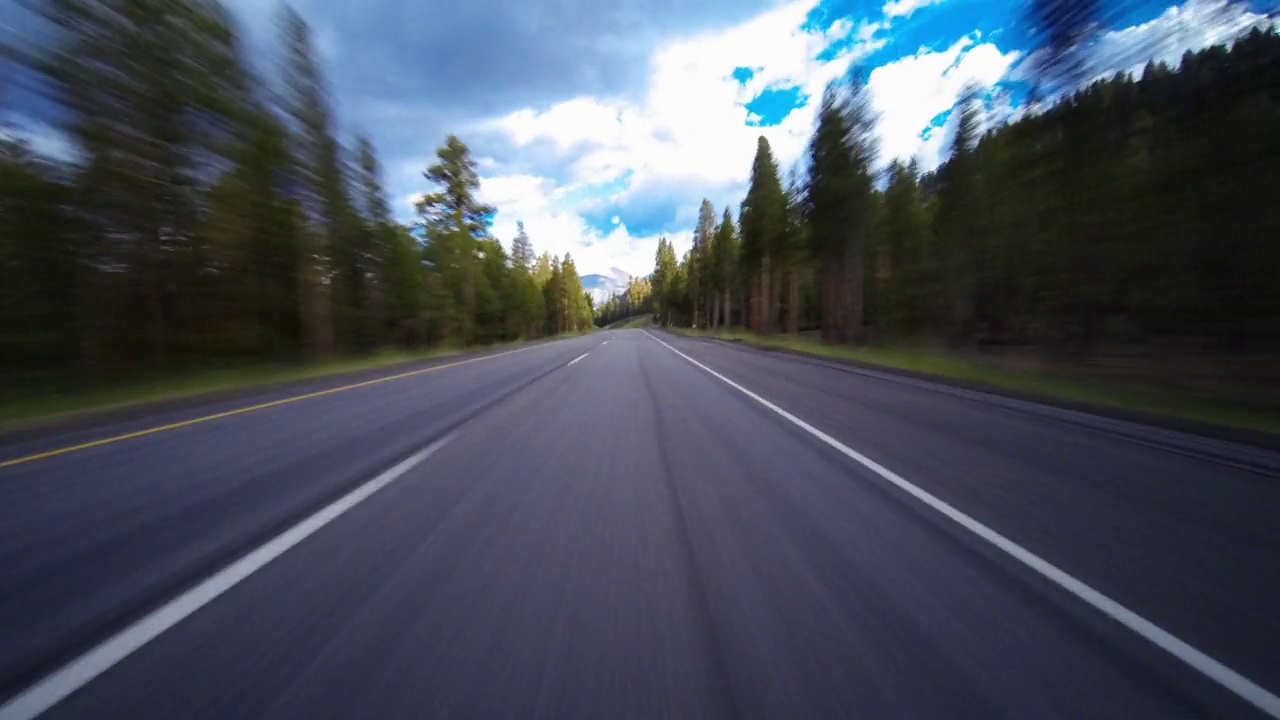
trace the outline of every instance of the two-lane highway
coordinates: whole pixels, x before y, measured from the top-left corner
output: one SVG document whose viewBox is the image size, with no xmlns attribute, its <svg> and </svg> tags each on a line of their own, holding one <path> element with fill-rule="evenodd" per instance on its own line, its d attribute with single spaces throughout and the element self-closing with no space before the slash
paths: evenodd
<svg viewBox="0 0 1280 720">
<path fill-rule="evenodd" d="M 0 450 L 0 549 L 0 693 L 11 694 L 64 659 L 69 649 L 83 648 L 148 605 L 157 604 L 322 503 L 416 449 L 468 417 L 562 366 L 570 357 L 598 341 L 579 339 L 465 359 L 431 363 L 409 372 L 385 372 L 378 378 L 312 383 L 255 397 L 191 407 L 154 417 L 132 417 L 109 426 L 31 438 Z"/>
<path fill-rule="evenodd" d="M 1212 459 L 1180 451 L 1176 435 L 1148 443 L 1042 406 L 1018 405 L 791 356 L 637 330 L 601 333 L 461 362 L 323 394 L 283 392 L 0 448 L 0 477 L 0 685 L 7 700 L 0 717 L 389 717 L 1058 717 L 1065 718 L 1280 717 L 1280 484 L 1257 451 L 1219 444 Z M 155 427 L 168 429 L 43 457 L 44 453 Z"/>
</svg>

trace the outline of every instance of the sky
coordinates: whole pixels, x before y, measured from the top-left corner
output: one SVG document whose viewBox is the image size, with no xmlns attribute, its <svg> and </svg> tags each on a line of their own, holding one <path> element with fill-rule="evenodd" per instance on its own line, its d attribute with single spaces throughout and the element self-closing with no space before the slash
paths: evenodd
<svg viewBox="0 0 1280 720">
<path fill-rule="evenodd" d="M 984 88 L 990 123 L 1017 115 L 1021 72 L 1029 47 L 1019 4 L 1006 0 L 433 0 L 298 0 L 293 4 L 313 26 L 345 140 L 358 131 L 370 135 L 378 149 L 390 198 L 400 220 L 411 220 L 413 198 L 430 188 L 421 173 L 449 133 L 470 145 L 482 177 L 480 197 L 498 208 L 493 231 L 509 247 L 517 221 L 523 221 L 537 252 L 572 253 L 580 274 L 605 273 L 614 266 L 636 276 L 650 272 L 659 236 L 668 236 L 682 254 L 689 246 L 699 204 L 708 197 L 720 212 L 741 202 L 758 136 L 767 137 L 785 173 L 800 161 L 813 126 L 815 111 L 825 85 L 854 67 L 863 71 L 878 117 L 879 163 L 914 157 L 926 171 L 945 158 L 957 95 L 968 82 Z M 1120 0 L 1093 60 L 1095 75 L 1140 67 L 1149 58 L 1132 52 L 1138 45 L 1175 64 L 1183 51 L 1213 44 L 1266 19 L 1247 4 L 1225 5 L 1224 0 Z M 277 5 L 269 0 L 225 0 L 242 21 L 255 62 L 267 76 L 275 66 Z M 55 149 L 60 141 L 37 127 L 30 132 L 33 142 Z"/>
</svg>

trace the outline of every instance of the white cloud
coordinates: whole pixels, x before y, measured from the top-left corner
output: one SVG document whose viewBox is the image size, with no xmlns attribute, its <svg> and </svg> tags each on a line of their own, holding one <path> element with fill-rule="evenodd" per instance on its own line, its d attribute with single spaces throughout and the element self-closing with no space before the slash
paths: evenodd
<svg viewBox="0 0 1280 720">
<path fill-rule="evenodd" d="M 650 269 L 656 237 L 631 236 L 623 218 L 612 217 L 603 234 L 584 220 L 581 213 L 640 199 L 688 196 L 672 211 L 677 223 L 692 225 L 701 196 L 736 201 L 745 183 L 758 135 L 767 137 L 784 171 L 804 153 L 823 87 L 846 71 L 850 63 L 888 44 L 894 23 L 942 0 L 886 0 L 880 19 L 838 19 L 825 31 L 805 30 L 805 20 L 814 0 L 792 0 L 735 27 L 672 41 L 658 47 L 651 59 L 649 84 L 640 99 L 580 97 L 542 108 L 527 108 L 480 124 L 520 147 L 547 141 L 572 160 L 564 188 L 547 178 L 499 174 L 498 167 L 486 168 L 487 195 L 499 208 L 496 233 L 509 239 L 517 217 L 524 219 L 536 246 L 559 254 L 572 250 L 582 272 L 599 272 L 615 265 L 637 275 Z M 975 33 L 942 48 L 925 48 L 872 70 L 867 85 L 879 117 L 880 162 L 916 156 L 924 170 L 936 167 L 945 153 L 956 119 L 931 129 L 933 119 L 952 108 L 966 84 L 989 88 L 1010 75 L 1021 55 Z M 1159 57 L 1175 61 L 1184 49 L 1205 46 L 1260 23 L 1261 16 L 1238 10 L 1224 19 L 1225 0 L 1189 0 L 1184 6 L 1170 9 L 1152 22 L 1107 34 L 1097 49 L 1112 67 L 1122 59 L 1117 51 L 1161 38 Z M 765 90 L 795 87 L 810 100 L 773 127 L 756 127 L 744 105 Z M 1017 112 L 1004 96 L 987 110 L 988 119 L 1007 119 Z M 731 76 L 737 67 L 753 68 L 753 76 L 741 83 Z M 675 238 L 680 249 L 688 248 L 688 232 Z M 591 187 L 608 185 L 607 193 L 591 195 Z M 831 47 L 843 47 L 836 57 L 825 56 Z"/>
<path fill-rule="evenodd" d="M 619 122 L 618 109 L 594 98 L 576 98 L 553 106 L 544 112 L 538 112 L 532 109 L 522 109 L 501 119 L 498 124 L 508 131 L 513 140 L 518 144 L 525 145 L 541 137 L 551 138 L 560 148 L 565 149 L 579 142 L 601 145 L 609 145 L 619 141 Z"/>
<path fill-rule="evenodd" d="M 846 71 L 851 58 L 881 47 L 887 40 L 875 37 L 880 25 L 839 20 L 823 33 L 802 29 L 813 0 L 793 0 L 736 27 L 677 40 L 658 48 L 651 60 L 651 79 L 645 95 L 637 102 L 581 97 L 540 110 L 527 109 L 485 122 L 484 126 L 504 133 L 521 147 L 545 138 L 563 150 L 575 147 L 589 148 L 572 164 L 570 182 L 577 187 L 609 182 L 631 173 L 626 189 L 613 200 L 622 201 L 676 185 L 694 189 L 686 207 L 675 215 L 692 221 L 699 200 L 698 190 L 736 188 L 746 179 L 758 136 L 766 136 L 784 169 L 802 154 L 811 130 L 817 100 L 826 84 Z M 768 127 L 750 126 L 745 104 L 765 90 L 797 87 L 811 102 L 791 112 L 780 124 Z M 633 239 L 620 221 L 607 236 L 598 237 L 581 221 L 580 246 L 603 257 L 616 241 L 625 257 L 627 243 L 657 239 Z M 651 268 L 653 244 L 634 255 L 643 259 L 643 268 L 628 267 L 622 261 L 578 266 L 598 271 L 615 264 L 632 273 Z M 570 210 L 543 215 L 549 233 L 571 233 Z M 853 35 L 853 45 L 833 58 L 819 58 L 833 42 Z M 513 224 L 517 204 L 500 203 L 499 223 Z M 740 83 L 731 76 L 737 66 L 757 69 L 748 82 Z M 521 215 L 533 236 L 530 214 Z"/>
<path fill-rule="evenodd" d="M 890 0 L 882 7 L 882 12 L 887 18 L 900 17 L 908 17 L 919 9 L 941 2 L 943 0 Z"/>
<path fill-rule="evenodd" d="M 812 119 L 812 106 L 796 110 L 781 125 L 765 128 L 749 126 L 745 103 L 764 90 L 798 87 L 804 95 L 813 96 L 847 67 L 849 54 L 824 62 L 816 58 L 835 37 L 852 29 L 846 20 L 824 34 L 801 30 L 811 0 L 799 0 L 782 6 L 739 26 L 669 43 L 654 53 L 649 91 L 640 103 L 580 98 L 560 103 L 544 111 L 523 110 L 493 121 L 521 146 L 541 137 L 551 139 L 564 149 L 583 142 L 593 147 L 573 167 L 574 181 L 605 182 L 633 169 L 633 192 L 677 177 L 718 187 L 742 177 L 758 136 L 765 134 L 784 163 L 797 156 L 803 147 Z M 730 74 L 739 66 L 760 68 L 745 84 L 733 80 Z"/>
<path fill-rule="evenodd" d="M 933 169 L 940 160 L 943 142 L 940 128 L 934 128 L 923 141 L 920 135 L 935 117 L 953 107 L 966 84 L 972 82 L 981 87 L 990 87 L 1003 78 L 1018 55 L 1017 51 L 1002 52 L 992 43 L 975 44 L 975 38 L 967 37 L 940 51 L 925 50 L 877 68 L 870 74 L 868 85 L 875 108 L 880 114 L 880 158 L 884 163 L 896 158 L 908 159 L 914 156 L 919 158 L 923 170 Z"/>
<path fill-rule="evenodd" d="M 1251 12 L 1245 3 L 1229 3 L 1225 0 L 1188 0 L 1184 5 L 1169 7 L 1158 17 L 1148 22 L 1106 33 L 1100 38 L 1091 56 L 1099 77 L 1123 69 L 1139 75 L 1145 63 L 1151 60 L 1177 66 L 1184 52 L 1230 41 L 1256 27 L 1265 29 L 1275 22 L 1265 15 Z"/>
<path fill-rule="evenodd" d="M 652 270 L 658 236 L 634 236 L 617 217 L 608 233 L 602 233 L 588 224 L 577 208 L 565 200 L 583 188 L 577 185 L 557 186 L 552 179 L 528 175 L 507 175 L 484 178 L 478 195 L 481 201 L 498 206 L 501 210 L 492 230 L 508 249 L 516 233 L 516 221 L 522 221 L 537 253 L 547 252 L 560 257 L 570 253 L 580 274 L 605 273 L 609 267 L 617 267 L 633 275 L 644 275 Z M 681 253 L 691 245 L 691 231 L 667 235 Z"/>
<path fill-rule="evenodd" d="M 674 41 L 658 49 L 652 58 L 650 86 L 640 102 L 579 97 L 541 110 L 527 109 L 486 122 L 522 147 L 543 138 L 563 149 L 587 147 L 572 165 L 570 182 L 577 187 L 609 182 L 631 172 L 627 187 L 611 201 L 654 196 L 676 187 L 690 189 L 688 201 L 675 211 L 676 220 L 692 225 L 699 199 L 739 193 L 747 177 L 758 136 L 766 136 L 784 171 L 803 154 L 812 129 L 818 99 L 827 83 L 843 74 L 852 60 L 868 55 L 888 42 L 889 21 L 836 20 L 824 33 L 803 28 L 813 0 L 794 0 L 733 28 Z M 1002 53 L 993 45 L 966 38 L 941 51 L 923 51 L 873 71 L 868 86 L 880 114 L 882 160 L 918 155 L 932 168 L 943 146 L 941 133 L 920 137 L 932 119 L 952 105 L 967 81 L 990 86 L 1006 72 L 1017 53 Z M 631 249 L 634 239 L 620 222 L 603 237 L 570 208 L 533 210 L 524 203 L 491 201 L 500 207 L 499 226 L 514 227 L 514 216 L 522 217 L 533 236 L 535 225 L 542 224 L 548 237 L 565 238 L 565 249 L 584 248 L 580 267 L 598 270 L 615 264 L 633 273 L 648 270 L 653 248 Z M 756 127 L 744 105 L 765 90 L 794 88 L 810 100 L 775 126 Z M 884 10 L 888 17 L 905 16 L 935 0 L 890 0 Z M 753 67 L 754 75 L 742 84 L 731 76 L 736 67 Z M 834 57 L 824 57 L 824 50 L 845 39 L 850 45 Z M 554 196 L 554 186 L 548 180 L 539 197 Z M 621 261 L 607 260 L 615 241 Z M 524 180 L 500 179 L 504 187 Z"/>
<path fill-rule="evenodd" d="M 478 199 L 485 203 L 504 208 L 516 215 L 530 209 L 541 207 L 545 202 L 544 198 L 555 191 L 554 183 L 550 179 L 524 174 L 484 178 L 478 193 Z"/>
</svg>

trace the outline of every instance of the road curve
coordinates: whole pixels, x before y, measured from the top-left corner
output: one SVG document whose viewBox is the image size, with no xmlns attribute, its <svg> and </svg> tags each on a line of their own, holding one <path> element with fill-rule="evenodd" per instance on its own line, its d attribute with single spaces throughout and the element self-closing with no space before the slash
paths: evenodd
<svg viewBox="0 0 1280 720">
<path fill-rule="evenodd" d="M 1163 432 L 1156 443 L 1107 422 L 799 357 L 630 329 L 558 341 L 283 403 L 278 400 L 343 386 L 342 381 L 123 419 L 105 427 L 46 432 L 0 446 L 0 463 L 176 423 L 176 427 L 0 467 L 0 700 L 1 717 L 85 718 L 541 717 L 1266 718 L 1280 686 L 1280 483 L 1262 470 L 1280 459 L 1257 450 Z M 978 525 L 1132 615 L 1119 618 L 973 529 Z M 1190 649 L 1180 656 L 1133 617 Z"/>
</svg>

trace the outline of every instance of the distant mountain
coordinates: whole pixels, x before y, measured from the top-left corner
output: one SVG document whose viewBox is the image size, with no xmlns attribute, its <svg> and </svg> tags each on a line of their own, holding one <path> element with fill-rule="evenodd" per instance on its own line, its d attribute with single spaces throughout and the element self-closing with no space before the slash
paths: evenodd
<svg viewBox="0 0 1280 720">
<path fill-rule="evenodd" d="M 608 274 L 589 274 L 581 277 L 583 287 L 591 296 L 594 303 L 599 305 L 614 295 L 624 291 L 631 279 L 631 275 L 620 269 L 615 267 L 609 269 Z"/>
</svg>

